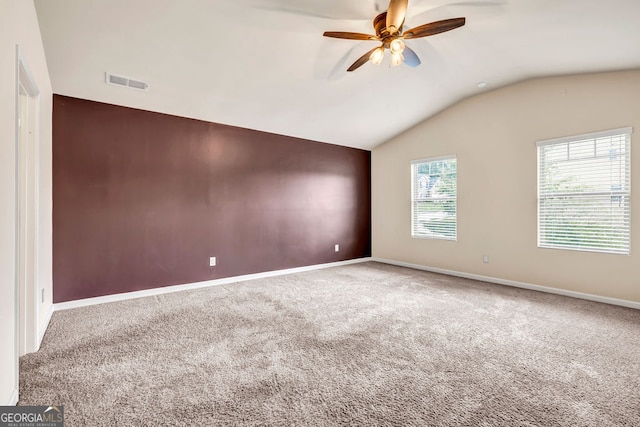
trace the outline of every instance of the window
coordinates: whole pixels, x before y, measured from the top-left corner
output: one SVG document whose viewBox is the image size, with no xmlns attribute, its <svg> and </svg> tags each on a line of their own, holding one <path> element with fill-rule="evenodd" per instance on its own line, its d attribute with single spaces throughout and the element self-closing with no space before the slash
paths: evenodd
<svg viewBox="0 0 640 427">
<path fill-rule="evenodd" d="M 456 240 L 457 236 L 457 168 L 455 155 L 438 158 L 413 161 L 411 165 L 412 171 L 412 237 Z"/>
<path fill-rule="evenodd" d="M 630 254 L 630 143 L 631 127 L 579 136 L 538 142 L 538 247 L 555 248 L 625 254 Z"/>
</svg>

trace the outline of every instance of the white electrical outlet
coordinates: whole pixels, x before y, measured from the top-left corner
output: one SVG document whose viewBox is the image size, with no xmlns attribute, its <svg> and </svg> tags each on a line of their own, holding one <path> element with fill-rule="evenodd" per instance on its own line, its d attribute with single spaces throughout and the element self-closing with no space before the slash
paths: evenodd
<svg viewBox="0 0 640 427">
<path fill-rule="evenodd" d="M 335 244 L 335 252 L 339 252 L 339 244 Z"/>
<path fill-rule="evenodd" d="M 489 263 L 489 256 L 487 255 L 483 255 L 483 263 Z"/>
<path fill-rule="evenodd" d="M 216 257 L 210 257 L 209 261 L 209 265 L 212 266 L 216 266 Z"/>
</svg>

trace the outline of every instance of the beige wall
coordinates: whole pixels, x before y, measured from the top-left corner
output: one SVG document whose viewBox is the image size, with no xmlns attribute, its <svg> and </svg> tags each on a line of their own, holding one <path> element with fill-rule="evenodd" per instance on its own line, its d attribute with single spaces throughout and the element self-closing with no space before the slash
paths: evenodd
<svg viewBox="0 0 640 427">
<path fill-rule="evenodd" d="M 640 302 L 640 147 L 640 71 L 631 71 L 530 80 L 473 97 L 463 101 L 375 149 L 372 154 L 373 257 L 577 292 Z M 537 160 L 536 141 L 629 126 L 634 128 L 631 145 L 632 163 L 632 256 L 624 256 L 537 248 Z M 410 238 L 410 160 L 450 154 L 458 155 L 458 240 L 454 242 Z M 482 263 L 482 255 L 490 256 L 490 264 Z"/>
<path fill-rule="evenodd" d="M 0 5 L 0 228 L 0 405 L 12 404 L 16 387 L 17 361 L 15 355 L 15 319 L 16 295 L 15 291 L 16 235 L 16 195 L 15 190 L 16 164 L 16 45 L 19 45 L 40 93 L 39 104 L 40 111 L 39 184 L 39 243 L 37 275 L 38 287 L 45 290 L 45 303 L 40 305 L 38 315 L 39 331 L 43 328 L 52 305 L 51 245 L 51 131 L 52 91 L 37 19 L 33 3 L 29 1 L 1 0 Z"/>
</svg>

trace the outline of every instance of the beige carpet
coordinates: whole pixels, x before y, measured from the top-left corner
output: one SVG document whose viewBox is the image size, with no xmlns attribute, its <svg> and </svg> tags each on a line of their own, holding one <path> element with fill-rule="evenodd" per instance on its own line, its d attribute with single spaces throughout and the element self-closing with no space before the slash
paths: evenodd
<svg viewBox="0 0 640 427">
<path fill-rule="evenodd" d="M 321 426 L 326 425 L 407 426 L 640 426 L 640 311 L 379 264 L 365 263 L 199 290 L 56 312 L 39 352 L 20 358 L 20 405 L 64 404 L 67 426 L 104 425 L 232 425 Z"/>
</svg>

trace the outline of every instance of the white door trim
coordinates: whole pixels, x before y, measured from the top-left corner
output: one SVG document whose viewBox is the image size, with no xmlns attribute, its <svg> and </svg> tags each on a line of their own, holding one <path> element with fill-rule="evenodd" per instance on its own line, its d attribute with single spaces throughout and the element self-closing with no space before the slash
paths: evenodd
<svg viewBox="0 0 640 427">
<path fill-rule="evenodd" d="M 15 147 L 15 234 L 15 294 L 14 298 L 16 390 L 19 384 L 19 358 L 21 354 L 35 351 L 39 348 L 38 325 L 39 300 L 38 295 L 38 244 L 39 156 L 39 98 L 40 92 L 30 71 L 20 47 L 16 44 L 16 73 L 15 130 L 16 134 Z M 27 97 L 21 97 L 21 91 L 25 93 Z"/>
</svg>

